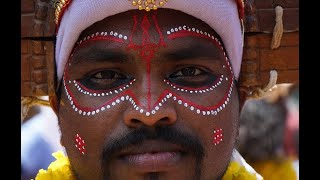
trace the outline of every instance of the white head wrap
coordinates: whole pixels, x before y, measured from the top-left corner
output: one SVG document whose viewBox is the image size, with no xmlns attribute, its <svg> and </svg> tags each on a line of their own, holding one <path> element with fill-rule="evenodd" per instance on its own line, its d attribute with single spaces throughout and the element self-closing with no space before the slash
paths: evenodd
<svg viewBox="0 0 320 180">
<path fill-rule="evenodd" d="M 243 36 L 241 30 L 241 25 L 236 2 L 235 0 L 170 0 L 162 7 L 178 10 L 195 17 L 203 21 L 216 31 L 221 38 L 224 44 L 232 66 L 232 68 L 236 78 L 238 79 L 241 65 L 242 55 Z M 65 65 L 69 57 L 73 47 L 82 31 L 96 22 L 102 20 L 107 17 L 113 15 L 133 9 L 137 9 L 137 7 L 132 5 L 131 1 L 125 0 L 72 0 L 71 4 L 66 10 L 63 15 L 58 29 L 55 54 L 56 58 L 57 71 L 58 81 L 60 81 L 62 77 Z"/>
</svg>

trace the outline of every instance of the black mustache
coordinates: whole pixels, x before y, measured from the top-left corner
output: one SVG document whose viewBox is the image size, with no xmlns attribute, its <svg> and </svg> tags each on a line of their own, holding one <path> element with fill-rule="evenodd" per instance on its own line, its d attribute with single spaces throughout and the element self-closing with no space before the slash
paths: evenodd
<svg viewBox="0 0 320 180">
<path fill-rule="evenodd" d="M 194 154 L 197 159 L 201 159 L 204 155 L 204 149 L 199 139 L 194 136 L 180 131 L 175 128 L 168 126 L 161 126 L 153 128 L 150 128 L 143 126 L 141 128 L 133 130 L 133 131 L 120 138 L 116 139 L 109 140 L 105 145 L 103 149 L 102 156 L 102 165 L 107 166 L 110 161 L 115 153 L 120 151 L 125 148 L 132 145 L 138 145 L 142 143 L 147 140 L 160 140 L 169 142 L 180 146 L 188 152 Z"/>
</svg>

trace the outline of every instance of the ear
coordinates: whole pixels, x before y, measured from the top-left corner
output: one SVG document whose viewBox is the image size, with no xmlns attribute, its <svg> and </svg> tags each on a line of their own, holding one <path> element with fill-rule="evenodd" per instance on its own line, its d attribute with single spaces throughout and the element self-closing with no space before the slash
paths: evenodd
<svg viewBox="0 0 320 180">
<path fill-rule="evenodd" d="M 53 96 L 49 96 L 49 99 L 50 105 L 53 110 L 58 117 L 59 107 L 59 100 L 57 96 L 55 95 Z"/>
</svg>

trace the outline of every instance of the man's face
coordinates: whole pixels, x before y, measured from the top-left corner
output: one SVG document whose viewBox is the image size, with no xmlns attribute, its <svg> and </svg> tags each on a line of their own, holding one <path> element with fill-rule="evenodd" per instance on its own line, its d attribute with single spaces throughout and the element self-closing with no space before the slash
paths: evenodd
<svg viewBox="0 0 320 180">
<path fill-rule="evenodd" d="M 161 9 L 153 12 L 134 10 L 112 16 L 94 24 L 82 32 L 65 68 L 62 84 L 59 117 L 63 143 L 70 159 L 73 170 L 79 179 L 185 179 L 218 179 L 223 175 L 229 163 L 237 134 L 239 111 L 239 103 L 233 75 L 221 41 L 213 30 L 202 21 L 178 11 Z"/>
</svg>

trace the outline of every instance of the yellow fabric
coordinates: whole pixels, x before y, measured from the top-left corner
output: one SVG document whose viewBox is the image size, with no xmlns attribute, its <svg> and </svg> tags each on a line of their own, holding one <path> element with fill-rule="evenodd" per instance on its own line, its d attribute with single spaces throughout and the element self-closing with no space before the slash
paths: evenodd
<svg viewBox="0 0 320 180">
<path fill-rule="evenodd" d="M 70 163 L 68 158 L 64 156 L 64 154 L 60 151 L 53 153 L 53 156 L 57 159 L 49 165 L 48 170 L 40 169 L 35 179 L 36 180 L 75 180 L 75 178 L 72 173 L 70 166 Z M 256 180 L 256 175 L 249 172 L 242 166 L 240 166 L 237 162 L 233 161 L 234 162 L 231 162 L 223 178 L 223 180 Z"/>
<path fill-rule="evenodd" d="M 256 171 L 258 173 L 266 180 L 297 180 L 297 176 L 293 166 L 293 160 L 291 159 L 282 159 L 280 160 L 271 160 L 253 163 L 251 164 L 252 166 Z"/>
</svg>

